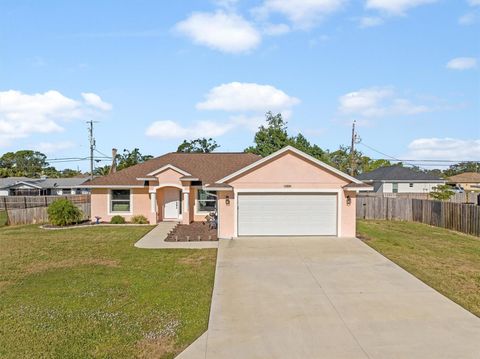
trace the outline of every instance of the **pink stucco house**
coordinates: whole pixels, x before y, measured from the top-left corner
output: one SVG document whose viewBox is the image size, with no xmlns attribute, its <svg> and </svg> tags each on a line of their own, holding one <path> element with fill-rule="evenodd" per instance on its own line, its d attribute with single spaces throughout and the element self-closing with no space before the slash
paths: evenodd
<svg viewBox="0 0 480 359">
<path fill-rule="evenodd" d="M 128 219 L 141 213 L 152 223 L 163 221 L 175 221 L 186 224 L 196 221 L 203 221 L 209 213 L 216 211 L 218 215 L 218 238 L 233 238 L 239 236 L 320 235 L 355 237 L 355 206 L 356 196 L 359 191 L 372 190 L 368 185 L 292 147 L 288 146 L 264 158 L 248 153 L 170 153 L 106 176 L 94 179 L 89 185 L 92 193 L 91 215 L 107 220 L 118 213 Z"/>
</svg>

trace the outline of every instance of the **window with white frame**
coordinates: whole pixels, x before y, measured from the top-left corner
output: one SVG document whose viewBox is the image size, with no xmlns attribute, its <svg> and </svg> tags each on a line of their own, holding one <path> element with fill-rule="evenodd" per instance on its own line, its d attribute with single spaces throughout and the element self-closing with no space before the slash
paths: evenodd
<svg viewBox="0 0 480 359">
<path fill-rule="evenodd" d="M 111 191 L 110 202 L 110 210 L 113 214 L 113 212 L 130 212 L 131 206 L 130 189 L 116 189 Z"/>
<path fill-rule="evenodd" d="M 217 198 L 217 194 L 216 191 L 207 191 L 202 189 L 198 189 L 197 192 L 197 212 L 214 212 L 216 209 Z"/>
</svg>

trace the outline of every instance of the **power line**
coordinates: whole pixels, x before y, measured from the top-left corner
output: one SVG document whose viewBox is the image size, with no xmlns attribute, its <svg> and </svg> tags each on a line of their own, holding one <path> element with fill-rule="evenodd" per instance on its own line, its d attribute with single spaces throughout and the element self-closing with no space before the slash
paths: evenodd
<svg viewBox="0 0 480 359">
<path fill-rule="evenodd" d="M 404 162 L 412 166 L 414 166 L 414 165 L 405 161 L 400 160 L 394 157 L 380 151 L 372 147 L 367 145 L 362 142 L 358 143 L 362 145 L 365 147 L 369 148 L 369 149 L 382 155 L 388 157 L 393 160 L 400 162 Z"/>
<path fill-rule="evenodd" d="M 96 152 L 103 156 L 105 156 L 105 158 L 112 159 L 112 156 L 109 156 L 96 149 L 95 150 Z"/>
</svg>

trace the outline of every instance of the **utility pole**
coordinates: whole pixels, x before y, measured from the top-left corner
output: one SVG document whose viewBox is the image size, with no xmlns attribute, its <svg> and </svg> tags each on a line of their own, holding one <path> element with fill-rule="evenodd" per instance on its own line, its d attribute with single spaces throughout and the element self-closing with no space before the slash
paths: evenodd
<svg viewBox="0 0 480 359">
<path fill-rule="evenodd" d="M 353 176 L 355 175 L 356 164 L 355 153 L 355 144 L 358 143 L 360 138 L 356 132 L 355 125 L 356 127 L 356 122 L 354 119 L 352 126 L 351 142 L 350 155 L 350 175 Z"/>
<path fill-rule="evenodd" d="M 88 127 L 89 138 L 90 146 L 90 179 L 93 180 L 94 164 L 94 151 L 96 143 L 95 144 L 95 139 L 93 133 L 93 125 L 94 121 L 90 120 L 91 121 L 87 121 Z"/>
</svg>

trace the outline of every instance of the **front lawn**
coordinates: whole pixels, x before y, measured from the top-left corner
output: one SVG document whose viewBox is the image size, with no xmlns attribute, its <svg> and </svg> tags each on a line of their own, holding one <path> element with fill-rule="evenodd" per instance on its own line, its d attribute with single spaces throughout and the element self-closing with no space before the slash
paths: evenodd
<svg viewBox="0 0 480 359">
<path fill-rule="evenodd" d="M 0 210 L 0 227 L 2 227 L 6 225 L 7 223 L 7 216 L 6 211 L 2 210 Z"/>
<path fill-rule="evenodd" d="M 216 249 L 194 250 L 151 250 L 134 248 L 133 244 L 152 227 L 122 227 L 110 228 L 102 227 L 53 231 L 41 230 L 36 226 L 0 227 L 0 358 L 131 358 L 135 357 L 156 358 L 172 358 L 207 329 L 209 310 L 213 285 Z"/>
<path fill-rule="evenodd" d="M 430 286 L 459 304 L 476 315 L 480 317 L 480 238 L 466 235 L 447 230 L 418 223 L 395 221 L 357 221 L 357 234 L 370 246 L 405 269 Z"/>
</svg>

